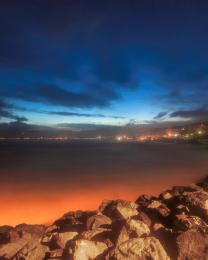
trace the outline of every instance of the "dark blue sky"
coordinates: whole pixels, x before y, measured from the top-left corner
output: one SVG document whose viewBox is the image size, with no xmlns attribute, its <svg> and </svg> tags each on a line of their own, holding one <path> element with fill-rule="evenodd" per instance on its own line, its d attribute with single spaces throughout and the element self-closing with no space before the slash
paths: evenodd
<svg viewBox="0 0 208 260">
<path fill-rule="evenodd" d="M 158 121 L 201 120 L 208 119 L 208 3 L 204 0 L 107 0 L 103 1 L 83 0 L 24 0 L 0 0 L 0 118 L 1 122 L 19 121 L 35 124 L 52 125 L 67 123 L 125 124 L 130 122 L 143 123 Z"/>
</svg>

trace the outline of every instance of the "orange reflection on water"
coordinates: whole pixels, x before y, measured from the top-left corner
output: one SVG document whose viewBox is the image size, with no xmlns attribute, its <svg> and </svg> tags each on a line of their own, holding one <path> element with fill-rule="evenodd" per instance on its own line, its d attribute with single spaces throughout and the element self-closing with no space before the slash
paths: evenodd
<svg viewBox="0 0 208 260">
<path fill-rule="evenodd" d="M 45 184 L 44 186 L 26 185 L 16 185 L 8 186 L 6 185 L 2 186 L 0 202 L 1 208 L 0 225 L 16 225 L 22 223 L 38 224 L 45 223 L 50 223 L 68 211 L 81 209 L 84 210 L 93 210 L 97 209 L 101 202 L 105 199 L 118 199 L 135 200 L 140 195 L 145 193 L 148 194 L 157 194 L 171 185 L 181 184 L 185 184 L 190 182 L 187 177 L 182 179 L 180 175 L 173 178 L 167 177 L 157 181 L 157 185 L 155 184 L 156 180 L 153 178 L 143 183 L 139 181 L 129 184 L 128 182 L 120 180 L 120 184 L 115 183 L 110 185 L 99 183 L 93 186 L 86 187 L 85 185 L 66 185 L 62 184 L 62 186 L 56 185 L 48 186 Z"/>
</svg>

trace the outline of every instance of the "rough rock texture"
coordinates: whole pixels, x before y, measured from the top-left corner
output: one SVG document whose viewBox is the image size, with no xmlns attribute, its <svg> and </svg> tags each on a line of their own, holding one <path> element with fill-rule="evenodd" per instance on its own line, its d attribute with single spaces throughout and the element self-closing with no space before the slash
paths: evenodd
<svg viewBox="0 0 208 260">
<path fill-rule="evenodd" d="M 115 248 L 114 253 L 114 259 L 117 260 L 135 260 L 139 259 L 144 260 L 148 259 L 163 260 L 168 260 L 170 259 L 164 249 L 160 243 L 156 238 L 152 237 L 148 237 L 144 238 L 134 238 L 126 241 Z"/>
<path fill-rule="evenodd" d="M 51 226 L 45 227 L 42 225 L 30 225 L 22 224 L 15 227 L 5 226 L 0 227 L 0 260 L 92 260 L 190 260 L 208 260 L 208 177 L 195 184 L 184 186 L 176 186 L 161 193 L 158 197 L 149 195 L 140 195 L 135 202 L 120 200 L 103 201 L 97 211 L 82 211 L 68 212 L 54 222 Z"/>
</svg>

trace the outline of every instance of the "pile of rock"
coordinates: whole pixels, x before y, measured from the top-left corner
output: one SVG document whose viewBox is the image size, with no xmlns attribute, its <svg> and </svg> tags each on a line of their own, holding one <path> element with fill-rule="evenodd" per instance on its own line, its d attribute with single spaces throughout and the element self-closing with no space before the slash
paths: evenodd
<svg viewBox="0 0 208 260">
<path fill-rule="evenodd" d="M 142 195 L 134 202 L 121 200 L 107 201 L 102 202 L 102 203 L 97 211 L 84 211 L 68 212 L 50 226 L 46 227 L 38 225 L 20 225 L 14 228 L 6 226 L 0 228 L 0 259 L 27 260 L 50 260 L 54 259 L 77 260 L 154 260 L 166 260 L 170 259 L 185 260 L 208 259 L 208 178 L 195 185 L 185 186 L 177 186 L 164 192 L 157 197 L 146 195 Z"/>
</svg>

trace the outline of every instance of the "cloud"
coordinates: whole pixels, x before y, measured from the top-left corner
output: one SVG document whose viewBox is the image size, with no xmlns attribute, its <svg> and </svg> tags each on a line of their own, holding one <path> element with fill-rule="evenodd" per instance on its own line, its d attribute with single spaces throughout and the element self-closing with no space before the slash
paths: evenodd
<svg viewBox="0 0 208 260">
<path fill-rule="evenodd" d="M 152 119 L 156 120 L 161 119 L 167 115 L 167 112 L 160 112 Z"/>
<path fill-rule="evenodd" d="M 165 110 L 162 106 L 169 105 L 177 109 L 178 105 L 184 104 L 188 107 L 194 107 L 199 104 L 205 104 L 208 96 L 207 89 L 208 84 L 207 31 L 208 22 L 206 10 L 207 3 L 200 1 L 189 4 L 182 0 L 180 5 L 163 0 L 156 4 L 151 0 L 151 4 L 147 4 L 147 1 L 120 1 L 119 7 L 117 1 L 63 1 L 58 2 L 49 0 L 41 1 L 29 0 L 31 1 L 11 1 L 0 1 L 0 29 L 1 33 L 0 50 L 0 95 L 45 104 L 60 105 L 69 108 L 106 108 L 119 101 L 122 96 L 121 91 L 131 91 L 139 86 L 140 82 L 148 82 L 143 73 L 145 69 L 151 74 L 148 78 L 154 88 L 158 86 L 158 96 L 170 92 L 170 96 L 158 99 L 159 112 Z M 67 81 L 70 85 L 65 87 L 61 84 L 57 84 L 57 80 Z M 81 89 L 77 90 L 77 84 L 81 84 Z M 149 100 L 155 99 L 150 94 Z M 128 99 L 127 106 L 132 102 Z M 5 72 L 9 73 L 6 79 Z"/>
<path fill-rule="evenodd" d="M 43 111 L 43 113 L 54 115 L 65 116 L 69 116 L 86 117 L 90 117 L 107 118 L 119 119 L 123 119 L 126 117 L 118 116 L 111 116 L 100 114 L 96 114 L 80 113 L 74 112 L 58 111 Z"/>
<path fill-rule="evenodd" d="M 119 119 L 123 119 L 127 117 L 122 116 L 111 115 L 107 115 L 98 113 L 92 114 L 94 113 L 83 113 L 67 111 L 52 111 L 37 109 L 32 109 L 26 108 L 19 106 L 12 105 L 12 108 L 16 110 L 27 112 L 30 112 L 44 114 L 50 115 L 67 116 L 85 117 L 89 117 L 96 118 L 94 117 L 101 118 L 108 118 Z"/>
<path fill-rule="evenodd" d="M 171 113 L 170 116 L 172 118 L 177 117 L 185 119 L 198 120 L 208 120 L 208 109 L 207 107 L 203 107 L 198 109 L 192 110 L 179 110 Z"/>
<path fill-rule="evenodd" d="M 15 120 L 19 122 L 23 122 L 27 121 L 27 118 L 23 116 L 19 116 L 12 113 L 13 112 L 8 111 L 8 108 L 9 110 L 12 106 L 7 104 L 5 101 L 1 100 L 0 101 L 0 119 L 3 118 Z"/>
<path fill-rule="evenodd" d="M 102 107 L 106 107 L 110 105 L 111 101 L 119 99 L 119 96 L 115 90 L 111 90 L 111 94 L 109 94 L 109 91 L 104 91 L 102 88 L 102 91 L 92 91 L 91 89 L 87 90 L 82 90 L 78 92 L 70 90 L 70 87 L 66 89 L 55 85 L 50 85 L 32 86 L 34 87 L 26 86 L 9 85 L 5 87 L 0 87 L 0 94 L 2 97 L 13 98 L 21 99 L 26 101 L 39 102 L 46 103 L 54 105 L 59 105 L 72 108 L 75 107 L 79 108 Z"/>
</svg>

